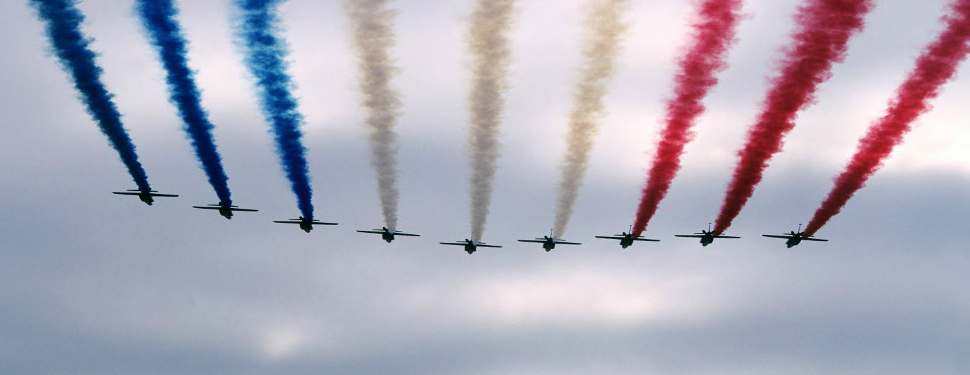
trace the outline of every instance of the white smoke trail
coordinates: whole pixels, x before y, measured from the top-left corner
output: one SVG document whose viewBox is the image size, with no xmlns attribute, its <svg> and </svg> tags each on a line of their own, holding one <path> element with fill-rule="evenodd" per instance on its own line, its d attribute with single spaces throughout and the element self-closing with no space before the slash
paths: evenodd
<svg viewBox="0 0 970 375">
<path fill-rule="evenodd" d="M 394 32 L 392 28 L 393 18 L 397 12 L 387 9 L 388 0 L 345 0 L 345 7 L 350 17 L 352 24 L 355 49 L 359 60 L 359 86 L 363 94 L 362 103 L 368 111 L 365 123 L 369 131 L 368 135 L 371 153 L 371 163 L 376 173 L 381 207 L 386 227 L 392 230 L 397 229 L 399 192 L 397 186 L 397 153 L 398 149 L 397 134 L 394 130 L 399 114 L 401 104 L 398 93 L 391 87 L 390 81 L 398 70 L 394 65 L 389 53 L 395 42 Z"/>
<path fill-rule="evenodd" d="M 508 36 L 511 27 L 515 0 L 478 0 L 475 11 L 471 14 L 471 24 L 466 36 L 472 55 L 471 69 L 472 75 L 472 86 L 469 98 L 471 127 L 469 137 L 471 164 L 470 192 L 471 234 L 473 240 L 480 240 L 483 234 L 492 194 L 498 154 L 498 129 L 504 104 L 503 93 L 508 86 L 507 78 L 511 57 L 510 41 Z"/>
<path fill-rule="evenodd" d="M 567 148 L 561 169 L 562 173 L 558 194 L 553 233 L 555 237 L 562 237 L 572 213 L 583 179 L 588 167 L 589 153 L 592 147 L 594 137 L 598 131 L 598 122 L 604 111 L 603 98 L 607 90 L 607 84 L 615 69 L 614 62 L 620 50 L 619 41 L 626 28 L 622 18 L 623 13 L 628 7 L 628 0 L 591 0 L 585 24 L 585 35 L 582 46 L 582 62 L 573 98 L 573 108 L 569 115 L 569 131 L 567 137 Z"/>
</svg>

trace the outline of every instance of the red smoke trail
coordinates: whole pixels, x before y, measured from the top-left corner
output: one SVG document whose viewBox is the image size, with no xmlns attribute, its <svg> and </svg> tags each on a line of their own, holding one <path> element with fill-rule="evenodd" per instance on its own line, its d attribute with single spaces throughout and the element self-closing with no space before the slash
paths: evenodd
<svg viewBox="0 0 970 375">
<path fill-rule="evenodd" d="M 915 69 L 899 88 L 896 97 L 890 102 L 886 115 L 873 124 L 866 135 L 860 141 L 856 153 L 849 162 L 842 174 L 835 179 L 835 185 L 814 215 L 805 230 L 806 235 L 812 235 L 841 210 L 854 193 L 863 187 L 867 179 L 881 167 L 883 159 L 887 158 L 894 147 L 903 142 L 903 137 L 911 129 L 910 124 L 920 115 L 930 109 L 928 102 L 939 94 L 939 88 L 953 76 L 959 63 L 964 60 L 970 50 L 970 0 L 957 0 L 950 6 L 951 14 L 943 18 L 946 28 L 935 42 L 926 47 L 916 63 Z"/>
<path fill-rule="evenodd" d="M 667 102 L 666 125 L 662 133 L 637 213 L 633 231 L 634 236 L 640 236 L 656 211 L 660 202 L 666 195 L 673 179 L 680 168 L 680 159 L 686 144 L 694 138 L 691 130 L 697 117 L 704 111 L 702 100 L 710 89 L 717 83 L 716 73 L 724 69 L 726 65 L 725 56 L 728 49 L 734 40 L 736 25 L 739 19 L 742 0 L 707 0 L 700 4 L 698 11 L 698 19 L 694 25 L 693 42 L 679 63 L 680 73 L 676 76 L 675 96 Z"/>
<path fill-rule="evenodd" d="M 832 64 L 844 60 L 848 39 L 863 28 L 865 14 L 872 8 L 871 0 L 808 0 L 795 17 L 798 29 L 794 35 L 792 45 L 786 49 L 787 55 L 781 63 L 781 74 L 770 81 L 772 85 L 757 121 L 750 129 L 746 146 L 738 153 L 739 159 L 713 231 L 720 234 L 727 229 L 753 193 L 755 187 L 760 181 L 771 157 L 782 149 L 783 138 L 794 126 L 794 119 L 798 111 L 814 100 L 814 94 L 818 85 L 830 77 Z"/>
</svg>

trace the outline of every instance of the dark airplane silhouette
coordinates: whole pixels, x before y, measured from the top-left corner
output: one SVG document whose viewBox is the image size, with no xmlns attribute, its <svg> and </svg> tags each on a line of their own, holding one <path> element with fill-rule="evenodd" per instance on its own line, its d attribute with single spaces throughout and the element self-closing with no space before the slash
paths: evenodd
<svg viewBox="0 0 970 375">
<path fill-rule="evenodd" d="M 152 205 L 154 201 L 153 197 L 178 197 L 178 195 L 172 194 L 165 194 L 159 193 L 155 190 L 143 191 L 139 189 L 131 189 L 121 192 L 112 192 L 113 194 L 124 195 L 129 195 L 138 196 L 140 200 L 148 205 Z"/>
<path fill-rule="evenodd" d="M 320 222 L 322 221 L 304 219 L 306 218 L 301 216 L 297 219 L 274 221 L 274 223 L 295 224 L 299 224 L 301 229 L 308 233 L 313 229 L 312 226 L 315 225 L 338 225 L 338 223 Z"/>
<path fill-rule="evenodd" d="M 412 236 L 416 237 L 421 235 L 416 234 L 406 233 L 400 231 L 394 230 L 392 231 L 385 227 L 382 227 L 382 229 L 366 230 L 357 230 L 357 232 L 364 233 L 377 234 L 381 234 L 383 240 L 390 244 L 395 238 L 395 236 Z"/>
<path fill-rule="evenodd" d="M 211 204 L 204 206 L 191 206 L 194 208 L 201 209 L 214 210 L 218 210 L 219 214 L 228 219 L 231 219 L 233 216 L 233 212 L 259 212 L 255 209 L 240 208 L 234 205 L 228 205 L 221 203 L 215 204 Z"/>
<path fill-rule="evenodd" d="M 716 233 L 712 231 L 709 223 L 709 227 L 707 231 L 703 230 L 700 232 L 688 235 L 675 235 L 675 237 L 679 237 L 700 238 L 700 243 L 705 247 L 713 242 L 715 238 L 737 239 L 741 237 L 730 236 L 726 236 Z"/>
<path fill-rule="evenodd" d="M 594 238 L 619 240 L 621 247 L 625 249 L 630 246 L 636 241 L 640 241 L 659 242 L 659 239 L 651 239 L 638 237 L 634 237 L 632 233 L 632 225 L 631 227 L 631 233 L 623 232 L 619 234 L 611 236 L 596 236 Z"/>
<path fill-rule="evenodd" d="M 797 233 L 794 231 L 790 231 L 790 234 L 776 235 L 769 235 L 763 234 L 764 237 L 779 238 L 786 239 L 787 248 L 791 248 L 799 244 L 804 240 L 807 241 L 811 241 L 826 242 L 829 240 L 823 239 L 814 238 L 811 236 L 805 236 L 801 229 L 801 224 L 799 224 L 799 228 Z"/>
<path fill-rule="evenodd" d="M 465 239 L 464 241 L 450 242 L 440 242 L 440 244 L 445 245 L 450 245 L 463 246 L 465 251 L 469 254 L 474 253 L 478 247 L 496 248 L 500 248 L 503 246 L 495 245 L 489 245 L 483 242 L 474 241 L 469 239 Z"/>
<path fill-rule="evenodd" d="M 531 240 L 518 240 L 519 242 L 536 243 L 541 243 L 543 248 L 548 252 L 555 248 L 556 244 L 573 245 L 581 245 L 581 243 L 564 241 L 564 240 L 557 238 L 552 235 L 552 231 L 550 231 L 550 236 L 545 236 Z"/>
</svg>

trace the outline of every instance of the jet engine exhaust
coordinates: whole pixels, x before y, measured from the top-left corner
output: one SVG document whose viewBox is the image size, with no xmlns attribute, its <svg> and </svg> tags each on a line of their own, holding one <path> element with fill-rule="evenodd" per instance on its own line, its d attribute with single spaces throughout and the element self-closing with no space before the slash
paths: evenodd
<svg viewBox="0 0 970 375">
<path fill-rule="evenodd" d="M 363 94 L 362 101 L 368 112 L 364 123 L 369 131 L 368 138 L 371 154 L 371 164 L 377 175 L 379 197 L 386 228 L 397 228 L 399 191 L 397 185 L 397 164 L 398 134 L 393 130 L 397 122 L 401 105 L 398 93 L 389 85 L 397 70 L 389 53 L 395 42 L 393 24 L 394 11 L 387 9 L 388 0 L 347 0 L 344 4 L 352 22 L 354 42 L 359 62 L 359 86 Z"/>
<path fill-rule="evenodd" d="M 472 80 L 469 102 L 471 128 L 469 134 L 471 176 L 470 183 L 471 240 L 478 241 L 482 238 L 490 206 L 499 148 L 497 137 L 505 100 L 503 95 L 508 86 L 507 78 L 511 57 L 509 34 L 511 29 L 515 0 L 478 0 L 470 19 L 470 27 L 465 36 L 472 56 L 471 66 Z"/>
<path fill-rule="evenodd" d="M 582 53 L 582 61 L 573 95 L 573 106 L 568 119 L 568 133 L 566 137 L 567 148 L 561 168 L 562 173 L 558 191 L 556 211 L 553 226 L 553 236 L 558 238 L 563 236 L 570 218 L 588 167 L 589 154 L 593 144 L 593 138 L 598 132 L 599 121 L 604 112 L 603 98 L 607 91 L 607 85 L 615 70 L 615 60 L 620 51 L 619 41 L 627 28 L 623 21 L 623 14 L 629 6 L 628 0 L 591 0 L 587 7 L 588 13 L 585 20 L 585 35 L 581 45 Z"/>
<path fill-rule="evenodd" d="M 208 117 L 208 113 L 202 108 L 200 92 L 195 82 L 192 71 L 188 65 L 187 50 L 188 44 L 176 19 L 178 11 L 172 0 L 137 0 L 136 10 L 151 42 L 158 52 L 167 75 L 166 79 L 169 89 L 170 101 L 175 104 L 185 125 L 184 129 L 191 140 L 192 145 L 211 186 L 215 190 L 220 203 L 230 207 L 232 202 L 226 174 L 211 131 L 214 127 Z"/>
<path fill-rule="evenodd" d="M 652 166 L 650 167 L 632 230 L 634 237 L 639 237 L 644 231 L 670 188 L 673 180 L 681 167 L 680 162 L 685 147 L 693 138 L 692 129 L 697 119 L 705 110 L 702 101 L 711 88 L 718 83 L 716 74 L 727 66 L 726 56 L 735 39 L 737 23 L 741 17 L 742 0 L 708 0 L 698 4 L 697 18 L 693 25 L 693 39 L 679 62 L 679 72 L 676 77 L 673 98 L 667 101 L 665 124 L 658 142 Z"/>
<path fill-rule="evenodd" d="M 312 191 L 305 154 L 306 150 L 301 141 L 302 135 L 300 128 L 304 120 L 298 109 L 298 103 L 291 90 L 295 85 L 286 71 L 287 65 L 286 60 L 287 50 L 284 42 L 277 35 L 280 31 L 280 22 L 276 7 L 285 0 L 234 0 L 240 12 L 238 18 L 237 31 L 245 51 L 245 63 L 257 81 L 257 89 L 263 112 L 272 129 L 283 169 L 297 198 L 298 207 L 303 217 L 313 221 Z"/>
<path fill-rule="evenodd" d="M 140 192 L 147 193 L 151 191 L 146 172 L 139 161 L 132 141 L 123 125 L 119 111 L 112 99 L 112 95 L 106 88 L 101 79 L 102 70 L 95 61 L 96 54 L 89 48 L 90 39 L 83 34 L 80 28 L 85 16 L 75 6 L 75 0 L 30 0 L 30 4 L 36 8 L 41 19 L 45 24 L 46 33 L 56 55 L 66 71 L 71 77 L 75 87 L 79 92 L 88 112 L 95 120 L 103 134 L 107 137 L 112 147 L 116 150 Z"/>
<path fill-rule="evenodd" d="M 832 64 L 845 59 L 848 39 L 864 27 L 864 17 L 872 7 L 872 0 L 807 0 L 795 17 L 797 27 L 791 44 L 786 48 L 786 55 L 780 64 L 780 75 L 770 80 L 771 86 L 757 120 L 749 129 L 746 145 L 738 152 L 739 159 L 714 226 L 714 233 L 724 233 L 753 194 L 755 187 L 762 179 L 771 157 L 782 149 L 784 136 L 795 127 L 794 121 L 798 112 L 812 102 L 818 85 L 829 78 Z"/>
<path fill-rule="evenodd" d="M 845 169 L 834 181 L 834 186 L 814 215 L 805 230 L 806 235 L 813 235 L 844 207 L 847 202 L 882 165 L 884 159 L 888 157 L 895 146 L 901 144 L 916 118 L 930 109 L 928 101 L 939 95 L 941 86 L 952 78 L 960 64 L 970 51 L 970 0 L 956 0 L 950 6 L 950 14 L 942 18 L 946 27 L 936 40 L 926 47 L 916 62 L 915 67 L 907 79 L 897 90 L 896 97 L 890 100 L 887 112 L 883 117 L 873 123 L 864 137 L 860 139 L 855 155 L 848 162 Z"/>
</svg>

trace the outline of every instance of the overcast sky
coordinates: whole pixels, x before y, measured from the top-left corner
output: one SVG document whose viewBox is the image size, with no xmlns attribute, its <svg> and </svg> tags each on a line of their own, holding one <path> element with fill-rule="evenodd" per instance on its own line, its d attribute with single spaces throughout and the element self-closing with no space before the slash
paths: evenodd
<svg viewBox="0 0 970 375">
<path fill-rule="evenodd" d="M 938 32 L 946 0 L 880 0 L 813 104 L 798 117 L 798 124 L 729 233 L 744 238 L 705 246 L 672 235 L 700 230 L 715 217 L 747 128 L 756 116 L 800 0 L 748 0 L 727 70 L 708 98 L 680 173 L 647 232 L 663 242 L 621 247 L 592 235 L 619 233 L 632 222 L 680 49 L 687 41 L 693 0 L 633 1 L 627 19 L 630 24 L 585 183 L 566 237 L 585 244 L 544 252 L 539 245 L 514 242 L 546 234 L 551 224 L 585 0 L 520 0 L 513 33 L 514 53 L 495 196 L 483 240 L 506 246 L 470 254 L 436 242 L 467 238 L 467 56 L 463 38 L 473 1 L 396 0 L 397 62 L 402 71 L 392 84 L 402 93 L 400 229 L 423 234 L 389 243 L 353 231 L 382 226 L 374 175 L 370 168 L 348 21 L 338 1 L 289 0 L 281 9 L 304 125 L 317 219 L 341 223 L 308 233 L 270 221 L 298 216 L 234 36 L 231 1 L 180 1 L 182 25 L 191 44 L 190 56 L 237 204 L 261 210 L 229 220 L 189 206 L 216 202 L 167 97 L 164 75 L 128 0 L 85 0 L 79 6 L 88 18 L 84 27 L 154 188 L 182 195 L 151 206 L 109 192 L 135 186 L 80 101 L 43 35 L 43 25 L 25 1 L 0 1 L 0 124 L 0 374 L 646 374 L 965 374 L 970 372 L 970 283 L 965 239 L 970 197 L 970 64 L 966 64 L 870 183 L 817 235 L 832 242 L 804 244 L 791 249 L 759 235 L 792 230 L 809 219 L 871 122 L 880 116 L 922 49 Z"/>
</svg>

